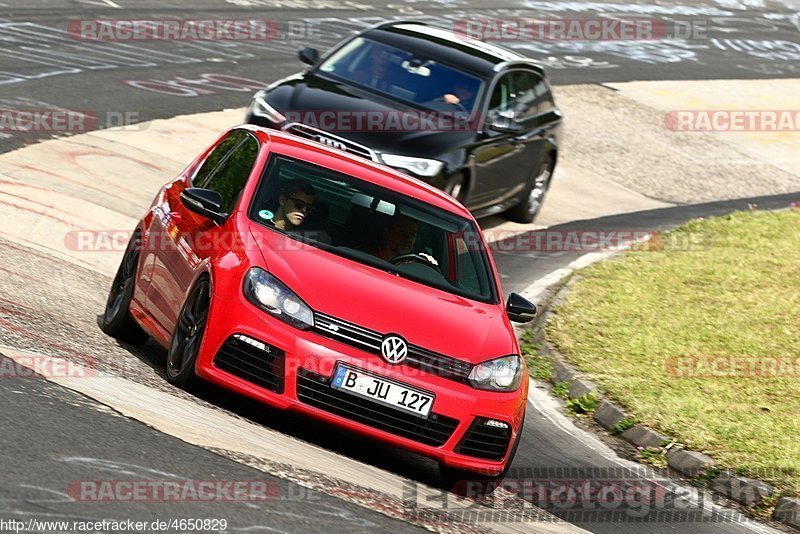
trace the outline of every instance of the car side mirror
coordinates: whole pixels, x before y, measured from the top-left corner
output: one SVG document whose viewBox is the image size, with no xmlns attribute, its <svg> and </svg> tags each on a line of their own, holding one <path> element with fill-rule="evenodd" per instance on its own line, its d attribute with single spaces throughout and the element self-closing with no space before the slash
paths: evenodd
<svg viewBox="0 0 800 534">
<path fill-rule="evenodd" d="M 311 65 L 316 64 L 319 59 L 319 54 L 318 50 L 312 47 L 307 46 L 302 49 L 298 51 L 298 56 L 300 60 L 304 63 Z"/>
<path fill-rule="evenodd" d="M 502 115 L 498 115 L 489 122 L 488 127 L 492 130 L 497 132 L 514 134 L 522 132 L 524 128 L 518 121 L 513 118 Z"/>
<path fill-rule="evenodd" d="M 510 320 L 514 322 L 523 323 L 529 322 L 535 318 L 537 311 L 537 307 L 532 303 L 523 297 L 516 293 L 510 293 L 506 305 L 506 311 Z"/>
<path fill-rule="evenodd" d="M 183 204 L 191 211 L 207 218 L 219 224 L 223 224 L 229 215 L 221 212 L 221 206 L 222 200 L 220 194 L 216 191 L 200 188 L 188 188 L 181 192 L 180 197 Z"/>
</svg>

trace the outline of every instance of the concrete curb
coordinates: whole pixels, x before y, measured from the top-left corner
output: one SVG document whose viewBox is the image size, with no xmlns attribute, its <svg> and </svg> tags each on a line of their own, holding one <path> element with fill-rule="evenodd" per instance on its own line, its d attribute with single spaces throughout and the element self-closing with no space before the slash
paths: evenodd
<svg viewBox="0 0 800 534">
<path fill-rule="evenodd" d="M 762 503 L 764 499 L 776 496 L 776 489 L 768 483 L 738 475 L 730 471 L 717 471 L 713 458 L 700 452 L 687 450 L 674 439 L 639 424 L 621 408 L 603 397 L 600 390 L 582 373 L 566 362 L 560 353 L 546 340 L 544 330 L 552 311 L 551 306 L 563 301 L 573 278 L 568 275 L 548 290 L 539 302 L 539 312 L 532 328 L 533 334 L 532 339 L 541 347 L 538 353 L 551 359 L 553 364 L 553 373 L 550 379 L 552 384 L 565 382 L 569 384 L 568 398 L 574 399 L 590 393 L 600 396 L 600 402 L 592 414 L 593 420 L 610 433 L 639 448 L 660 450 L 666 457 L 668 467 L 683 476 L 704 482 L 709 490 L 749 508 Z M 800 498 L 783 497 L 778 501 L 771 519 L 796 528 L 800 528 Z"/>
<path fill-rule="evenodd" d="M 787 498 L 785 497 L 780 499 L 775 509 L 773 516 L 776 520 L 781 521 L 793 527 L 800 529 L 800 499 L 796 498 Z"/>
</svg>

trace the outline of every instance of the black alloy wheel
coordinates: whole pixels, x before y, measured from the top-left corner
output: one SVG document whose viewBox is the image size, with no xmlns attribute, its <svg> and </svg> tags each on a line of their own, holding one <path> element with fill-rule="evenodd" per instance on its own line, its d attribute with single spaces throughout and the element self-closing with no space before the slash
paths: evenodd
<svg viewBox="0 0 800 534">
<path fill-rule="evenodd" d="M 199 380 L 195 372 L 195 365 L 205 330 L 210 304 L 210 284 L 208 279 L 203 278 L 192 289 L 181 311 L 175 328 L 167 355 L 166 370 L 167 380 L 174 385 L 183 388 L 191 387 Z"/>
</svg>

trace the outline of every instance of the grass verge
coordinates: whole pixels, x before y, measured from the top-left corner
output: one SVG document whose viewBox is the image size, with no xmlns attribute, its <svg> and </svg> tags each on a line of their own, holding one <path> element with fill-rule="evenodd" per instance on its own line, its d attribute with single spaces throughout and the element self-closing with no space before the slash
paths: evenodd
<svg viewBox="0 0 800 534">
<path fill-rule="evenodd" d="M 720 466 L 732 468 L 741 474 L 772 482 L 785 492 L 800 495 L 800 208 L 781 212 L 738 212 L 724 217 L 695 221 L 652 240 L 646 247 L 621 254 L 616 260 L 598 263 L 584 270 L 547 328 L 547 335 L 566 359 L 597 382 L 611 399 L 623 405 L 636 421 L 672 436 L 692 448 L 712 455 Z"/>
</svg>

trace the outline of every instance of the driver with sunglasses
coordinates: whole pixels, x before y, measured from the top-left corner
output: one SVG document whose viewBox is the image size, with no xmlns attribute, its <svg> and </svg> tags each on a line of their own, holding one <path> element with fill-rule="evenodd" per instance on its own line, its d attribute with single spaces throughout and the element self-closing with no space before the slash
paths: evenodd
<svg viewBox="0 0 800 534">
<path fill-rule="evenodd" d="M 296 230 L 310 214 L 313 210 L 314 206 L 315 192 L 312 185 L 302 180 L 294 180 L 287 183 L 285 187 L 280 192 L 278 200 L 278 206 L 273 220 L 274 226 L 282 230 Z"/>
</svg>

